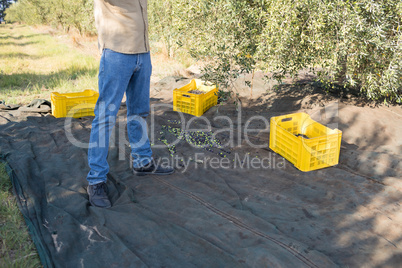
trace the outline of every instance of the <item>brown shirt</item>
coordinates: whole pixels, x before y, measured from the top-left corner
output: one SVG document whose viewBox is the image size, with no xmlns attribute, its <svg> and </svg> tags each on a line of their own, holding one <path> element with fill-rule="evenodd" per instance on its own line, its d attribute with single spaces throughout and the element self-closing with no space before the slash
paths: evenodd
<svg viewBox="0 0 402 268">
<path fill-rule="evenodd" d="M 131 54 L 144 53 L 149 51 L 148 29 L 147 8 L 147 0 L 94 0 L 94 8 L 95 24 L 98 31 L 98 40 L 100 52 L 102 52 L 104 48 L 107 48 L 120 53 Z"/>
</svg>

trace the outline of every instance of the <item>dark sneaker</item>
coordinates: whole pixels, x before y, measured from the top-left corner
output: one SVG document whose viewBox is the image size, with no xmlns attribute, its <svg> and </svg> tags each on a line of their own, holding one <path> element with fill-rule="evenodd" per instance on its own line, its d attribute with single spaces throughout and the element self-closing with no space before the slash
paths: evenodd
<svg viewBox="0 0 402 268">
<path fill-rule="evenodd" d="M 105 182 L 102 182 L 97 184 L 88 186 L 87 190 L 89 197 L 90 204 L 97 207 L 105 208 L 109 208 L 111 207 L 111 203 L 107 195 L 108 191 L 108 190 L 107 186 Z"/>
<path fill-rule="evenodd" d="M 139 168 L 133 168 L 133 173 L 138 176 L 149 175 L 147 174 L 162 175 L 169 175 L 173 173 L 174 173 L 174 169 L 171 167 L 169 167 L 157 166 L 154 161 L 151 161 L 150 163 L 143 167 Z"/>
</svg>

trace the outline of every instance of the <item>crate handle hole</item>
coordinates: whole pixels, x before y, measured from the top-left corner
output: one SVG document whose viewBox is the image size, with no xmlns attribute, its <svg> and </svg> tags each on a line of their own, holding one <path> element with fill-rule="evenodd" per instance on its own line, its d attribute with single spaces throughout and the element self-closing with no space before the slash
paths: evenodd
<svg viewBox="0 0 402 268">
<path fill-rule="evenodd" d="M 183 94 L 182 96 L 185 97 L 190 98 L 192 96 Z"/>
<path fill-rule="evenodd" d="M 284 122 L 291 121 L 292 119 L 292 117 L 288 118 L 285 118 L 280 121 Z"/>
</svg>

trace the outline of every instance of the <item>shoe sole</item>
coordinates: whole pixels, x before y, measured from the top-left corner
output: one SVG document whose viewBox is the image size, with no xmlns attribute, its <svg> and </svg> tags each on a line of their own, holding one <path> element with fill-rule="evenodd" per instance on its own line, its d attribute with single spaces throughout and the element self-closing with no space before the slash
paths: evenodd
<svg viewBox="0 0 402 268">
<path fill-rule="evenodd" d="M 134 175 L 138 176 L 153 175 L 159 175 L 163 176 L 166 175 L 170 175 L 174 173 L 174 169 L 172 172 L 167 173 L 163 173 L 147 172 L 139 172 L 133 171 Z"/>
<path fill-rule="evenodd" d="M 100 207 L 102 206 L 97 206 L 90 201 L 89 201 L 91 205 L 91 206 L 99 208 L 110 208 L 113 206 L 109 205 L 111 206 Z"/>
</svg>

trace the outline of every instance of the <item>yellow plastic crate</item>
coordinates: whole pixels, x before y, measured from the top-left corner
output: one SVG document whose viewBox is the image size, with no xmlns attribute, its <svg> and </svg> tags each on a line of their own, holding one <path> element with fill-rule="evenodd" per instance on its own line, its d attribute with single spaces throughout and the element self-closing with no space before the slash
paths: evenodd
<svg viewBox="0 0 402 268">
<path fill-rule="evenodd" d="M 324 168 L 338 164 L 340 149 L 342 132 L 336 128 L 334 130 L 322 125 L 310 118 L 309 114 L 303 113 L 296 113 L 282 116 L 272 117 L 270 123 L 270 148 L 275 152 L 279 154 L 285 158 L 303 172 Z"/>
<path fill-rule="evenodd" d="M 94 108 L 96 103 L 99 96 L 99 93 L 93 90 L 87 89 L 82 92 L 72 93 L 63 93 L 63 94 L 56 92 L 51 92 L 52 115 L 57 118 L 64 117 L 72 117 L 77 118 L 85 116 L 94 116 Z"/>
<path fill-rule="evenodd" d="M 190 83 L 178 89 L 173 89 L 173 110 L 194 115 L 195 116 L 200 116 L 204 114 L 207 110 L 217 104 L 218 96 L 218 89 L 214 86 L 206 86 L 201 80 L 197 80 L 193 79 Z M 188 91 L 194 90 L 198 90 L 201 89 L 207 93 L 201 94 L 188 93 Z"/>
</svg>

